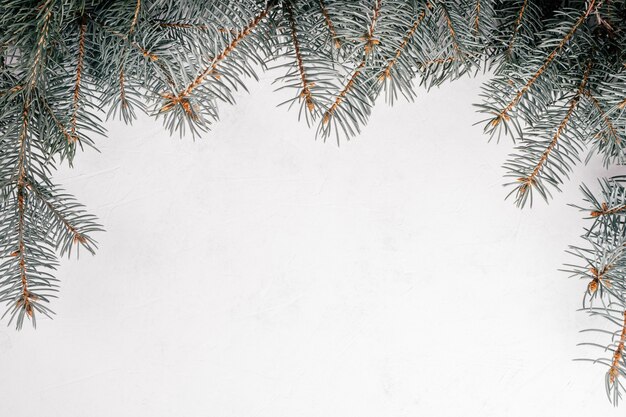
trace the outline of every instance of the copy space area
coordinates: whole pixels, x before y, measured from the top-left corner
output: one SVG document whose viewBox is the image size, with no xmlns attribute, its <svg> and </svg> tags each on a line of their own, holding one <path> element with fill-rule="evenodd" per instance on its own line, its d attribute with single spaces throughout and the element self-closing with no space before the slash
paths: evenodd
<svg viewBox="0 0 626 417">
<path fill-rule="evenodd" d="M 82 252 L 79 261 L 64 259 L 57 275 L 61 280 L 61 297 L 53 302 L 55 320 L 39 319 L 37 330 L 0 329 L 0 415 L 30 417 L 45 410 L 45 417 L 180 416 L 250 417 L 559 416 L 618 415 L 604 397 L 604 368 L 571 361 L 591 354 L 575 344 L 590 339 L 577 331 L 595 325 L 579 309 L 586 285 L 557 270 L 573 259 L 563 251 L 583 233 L 583 215 L 566 204 L 581 202 L 578 185 L 582 180 L 594 189 L 597 176 L 609 175 L 596 160 L 578 168 L 549 206 L 537 200 L 532 209 L 518 210 L 505 196 L 502 164 L 513 147 L 509 140 L 488 144 L 472 103 L 477 101 L 482 78 L 461 80 L 428 92 L 420 91 L 415 103 L 378 104 L 364 133 L 339 147 L 332 141 L 323 144 L 293 113 L 274 106 L 285 97 L 273 93 L 272 74 L 250 83 L 251 94 L 240 94 L 237 106 L 221 106 L 221 121 L 200 139 L 170 137 L 159 122 L 143 116 L 130 127 L 114 121 L 108 123 L 110 139 L 97 139 L 101 154 L 89 150 L 77 156 L 74 169 L 63 169 L 54 177 L 99 217 L 107 232 L 95 235 L 100 247 L 95 257 Z"/>
</svg>

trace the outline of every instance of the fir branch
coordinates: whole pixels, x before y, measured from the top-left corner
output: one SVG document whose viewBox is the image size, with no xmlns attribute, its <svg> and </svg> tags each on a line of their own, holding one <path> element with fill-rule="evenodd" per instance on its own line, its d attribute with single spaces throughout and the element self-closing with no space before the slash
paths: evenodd
<svg viewBox="0 0 626 417">
<path fill-rule="evenodd" d="M 589 15 L 594 10 L 596 0 L 591 0 L 591 1 L 588 7 L 577 20 L 571 29 L 567 33 L 554 50 L 548 55 L 543 64 L 524 85 L 516 94 L 512 100 L 501 110 L 497 113 L 490 123 L 494 127 L 504 120 L 509 120 L 509 116 L 508 113 L 519 103 L 522 98 L 545 71 L 559 53 L 573 36 Z"/>
<path fill-rule="evenodd" d="M 609 385 L 614 385 L 620 373 L 620 362 L 622 361 L 626 339 L 626 310 L 623 314 L 624 319 L 620 335 L 619 342 L 614 352 L 610 368 L 607 374 L 609 382 Z"/>
<path fill-rule="evenodd" d="M 458 42 L 457 38 L 457 34 L 454 28 L 453 23 L 451 19 L 448 11 L 443 1 L 440 6 L 443 13 L 444 19 L 450 35 L 454 51 L 458 55 L 462 55 L 461 49 Z"/>
<path fill-rule="evenodd" d="M 549 144 L 537 162 L 529 175 L 516 179 L 520 183 L 518 191 L 520 198 L 532 187 L 536 185 L 537 178 L 541 172 L 552 152 L 556 146 L 563 132 L 568 125 L 572 116 L 578 105 L 580 100 L 584 93 L 589 77 L 592 64 L 589 62 L 585 71 L 581 82 L 576 93 L 569 102 L 567 111 L 564 117 L 561 121 Z"/>
<path fill-rule="evenodd" d="M 590 216 L 595 218 L 598 217 L 626 213 L 626 204 L 622 205 L 619 205 L 615 207 L 611 207 L 604 201 L 601 206 L 601 210 L 593 210 L 590 212 Z"/>
<path fill-rule="evenodd" d="M 210 29 L 208 25 L 198 25 L 186 23 L 175 23 L 159 22 L 159 26 L 162 27 L 166 28 L 187 29 L 195 29 L 203 31 Z M 220 28 L 220 31 L 226 32 L 230 32 L 230 30 L 226 29 Z"/>
<path fill-rule="evenodd" d="M 622 141 L 613 123 L 607 113 L 605 112 L 597 98 L 592 94 L 590 90 L 585 90 L 585 96 L 589 98 L 591 102 L 598 111 L 602 119 L 605 123 L 608 129 L 616 144 L 618 144 Z"/>
<path fill-rule="evenodd" d="M 48 0 L 43 3 L 41 7 L 44 15 L 43 22 L 40 29 L 36 47 L 35 56 L 32 65 L 32 73 L 30 77 L 30 81 L 28 84 L 28 89 L 30 90 L 34 88 L 42 71 L 42 64 L 45 58 L 45 51 L 47 48 L 47 40 L 49 33 L 51 17 L 52 17 L 52 7 L 54 3 L 54 0 Z"/>
<path fill-rule="evenodd" d="M 595 267 L 590 267 L 589 271 L 592 277 L 592 279 L 589 283 L 587 288 L 587 292 L 592 295 L 596 293 L 599 287 L 599 286 L 603 285 L 602 286 L 610 288 L 611 284 L 609 279 L 605 278 L 605 276 L 611 267 L 609 264 L 600 270 Z"/>
<path fill-rule="evenodd" d="M 326 7 L 323 0 L 319 0 L 320 8 L 326 24 L 330 32 L 331 37 L 334 41 L 334 45 L 338 50 L 341 46 L 341 43 L 338 37 L 333 23 Z"/>
<path fill-rule="evenodd" d="M 393 58 L 389 60 L 385 68 L 379 77 L 380 80 L 383 81 L 391 76 L 391 70 L 398 60 L 407 46 L 409 42 L 414 35 L 417 29 L 426 15 L 426 11 L 421 11 L 418 16 L 416 20 L 406 34 L 403 39 L 400 45 L 397 49 Z"/>
<path fill-rule="evenodd" d="M 296 25 L 293 14 L 293 9 L 290 3 L 286 2 L 285 4 L 290 23 L 291 33 L 291 37 L 293 42 L 296 60 L 298 69 L 302 83 L 302 91 L 300 95 L 305 101 L 307 109 L 312 113 L 316 107 L 312 97 L 311 89 L 314 85 L 308 82 L 305 72 L 303 60 L 300 48 L 300 44 L 298 39 Z"/>
<path fill-rule="evenodd" d="M 333 101 L 332 105 L 325 111 L 322 121 L 323 126 L 324 125 L 329 123 L 330 119 L 337 110 L 355 84 L 362 71 L 366 65 L 368 56 L 371 52 L 374 46 L 378 42 L 374 37 L 374 30 L 380 13 L 380 9 L 382 5 L 382 0 L 376 0 L 373 11 L 371 22 L 367 31 L 362 59 L 355 69 L 345 85 Z"/>
<path fill-rule="evenodd" d="M 58 130 L 66 140 L 67 143 L 74 143 L 79 139 L 71 134 L 70 134 L 62 122 L 58 118 L 54 113 L 54 112 L 46 100 L 42 100 L 45 109 L 47 113 L 52 119 L 54 123 Z"/>
<path fill-rule="evenodd" d="M 327 124 L 329 122 L 330 118 L 336 111 L 356 82 L 357 78 L 361 73 L 366 64 L 366 54 L 352 74 L 348 81 L 344 87 L 339 93 L 335 99 L 332 104 L 326 111 L 323 117 L 323 124 Z"/>
<path fill-rule="evenodd" d="M 178 105 L 181 105 L 185 113 L 193 119 L 198 119 L 190 103 L 188 97 L 193 91 L 196 88 L 203 83 L 206 77 L 215 73 L 220 62 L 226 59 L 235 49 L 239 43 L 245 39 L 265 18 L 269 13 L 272 3 L 268 2 L 265 8 L 249 22 L 229 44 L 213 59 L 212 63 L 208 66 L 185 88 L 176 94 L 168 93 L 163 93 L 162 95 L 166 102 L 160 109 L 159 113 L 168 112 Z"/>
<path fill-rule="evenodd" d="M 476 0 L 475 12 L 476 14 L 474 21 L 474 28 L 477 34 L 479 33 L 480 22 L 481 4 L 480 0 Z"/>
<path fill-rule="evenodd" d="M 152 61 L 158 61 L 159 57 L 154 53 L 144 48 L 140 44 L 133 40 L 131 41 L 128 36 L 113 29 L 102 23 L 90 16 L 88 16 L 91 21 L 106 32 L 127 42 L 137 50 L 145 57 Z"/>
<path fill-rule="evenodd" d="M 29 124 L 29 104 L 25 101 L 23 106 L 22 117 L 22 124 L 18 139 L 19 144 L 17 174 L 17 209 L 18 223 L 17 238 L 18 246 L 17 251 L 20 281 L 21 285 L 21 296 L 16 303 L 16 308 L 23 308 L 27 315 L 32 318 L 33 312 L 29 287 L 26 262 L 25 233 L 25 204 L 26 166 L 27 140 Z"/>
<path fill-rule="evenodd" d="M 75 142 L 77 138 L 76 131 L 77 117 L 80 104 L 80 89 L 81 85 L 84 61 L 85 47 L 86 16 L 82 16 L 79 32 L 78 56 L 77 63 L 75 84 L 73 94 L 72 115 L 70 121 L 70 133 L 69 138 L 70 142 Z"/>
<path fill-rule="evenodd" d="M 506 54 L 509 58 L 512 53 L 514 43 L 520 29 L 523 17 L 528 5 L 528 0 L 524 0 L 524 1 L 519 11 L 519 13 L 514 25 L 514 30 L 508 45 Z"/>
<path fill-rule="evenodd" d="M 132 21 L 131 22 L 130 28 L 128 32 L 130 36 L 133 32 L 137 23 L 140 9 L 141 5 L 141 0 L 137 0 L 137 1 Z"/>
</svg>

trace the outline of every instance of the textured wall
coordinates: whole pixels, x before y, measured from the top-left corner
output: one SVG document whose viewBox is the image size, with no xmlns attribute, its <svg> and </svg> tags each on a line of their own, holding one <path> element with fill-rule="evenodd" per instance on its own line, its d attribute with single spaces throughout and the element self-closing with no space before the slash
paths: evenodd
<svg viewBox="0 0 626 417">
<path fill-rule="evenodd" d="M 571 360 L 588 354 L 574 345 L 588 338 L 576 332 L 592 324 L 584 314 L 577 312 L 585 285 L 556 270 L 571 258 L 563 252 L 582 232 L 581 214 L 565 204 L 581 202 L 577 186 L 581 179 L 592 185 L 603 172 L 597 160 L 573 173 L 574 181 L 548 206 L 539 201 L 533 210 L 520 211 L 504 199 L 501 165 L 512 144 L 489 145 L 472 107 L 479 91 L 480 79 L 460 81 L 420 95 L 416 103 L 377 107 L 363 135 L 340 147 L 314 140 L 314 133 L 296 121 L 296 114 L 273 106 L 282 100 L 265 77 L 233 107 L 222 107 L 222 121 L 201 140 L 170 138 L 159 123 L 143 117 L 130 127 L 110 122 L 110 138 L 99 140 L 102 154 L 91 151 L 79 156 L 74 170 L 64 169 L 55 177 L 100 217 L 106 227 L 97 256 L 63 262 L 58 274 L 62 279 L 61 298 L 55 302 L 56 320 L 40 320 L 38 330 L 0 329 L 0 415 L 14 417 L 209 416 L 213 417 L 482 416 L 617 415 L 604 397 L 603 368 Z"/>
</svg>

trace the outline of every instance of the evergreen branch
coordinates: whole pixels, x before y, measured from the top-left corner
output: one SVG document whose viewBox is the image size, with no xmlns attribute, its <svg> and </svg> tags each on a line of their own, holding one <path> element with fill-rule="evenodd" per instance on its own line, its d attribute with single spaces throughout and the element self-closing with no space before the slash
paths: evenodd
<svg viewBox="0 0 626 417">
<path fill-rule="evenodd" d="M 393 67 L 396 63 L 402 54 L 411 39 L 414 35 L 417 29 L 426 15 L 426 11 L 421 11 L 418 16 L 416 21 L 413 24 L 404 37 L 402 42 L 397 49 L 393 58 L 389 60 L 385 68 L 379 77 L 380 80 L 383 81 L 390 77 L 391 71 Z"/>
<path fill-rule="evenodd" d="M 133 32 L 137 23 L 140 9 L 141 5 L 141 0 L 137 0 L 137 1 L 132 21 L 130 27 L 129 32 L 130 36 Z"/>
<path fill-rule="evenodd" d="M 569 103 L 567 111 L 564 117 L 561 121 L 549 144 L 537 162 L 529 175 L 517 179 L 518 182 L 521 183 L 518 189 L 519 195 L 522 196 L 532 187 L 536 184 L 537 177 L 540 174 L 550 155 L 556 146 L 563 132 L 568 125 L 573 114 L 576 109 L 583 94 L 588 80 L 591 68 L 591 62 L 589 62 L 586 69 L 579 87 L 576 93 Z"/>
<path fill-rule="evenodd" d="M 330 32 L 331 36 L 334 41 L 334 45 L 338 50 L 341 46 L 341 43 L 338 37 L 333 23 L 326 7 L 323 0 L 319 0 L 320 8 L 326 24 Z"/>
<path fill-rule="evenodd" d="M 18 140 L 19 144 L 17 172 L 17 209 L 18 223 L 17 238 L 18 248 L 15 254 L 18 258 L 18 264 L 21 289 L 21 296 L 16 302 L 16 308 L 23 308 L 27 315 L 32 318 L 33 314 L 33 309 L 31 303 L 31 295 L 29 291 L 29 286 L 26 263 L 25 232 L 25 201 L 26 167 L 27 139 L 29 124 L 29 105 L 26 100 L 23 105 L 22 116 L 22 122 Z"/>
<path fill-rule="evenodd" d="M 220 62 L 226 59 L 235 49 L 239 43 L 247 37 L 269 13 L 272 3 L 268 2 L 265 8 L 249 22 L 229 44 L 213 59 L 212 63 L 208 66 L 185 88 L 176 94 L 168 93 L 163 93 L 162 95 L 166 102 L 160 109 L 159 113 L 168 112 L 178 105 L 180 105 L 186 114 L 194 120 L 196 120 L 197 116 L 193 109 L 188 97 L 193 91 L 196 88 L 203 83 L 206 77 L 215 73 Z"/>
<path fill-rule="evenodd" d="M 454 28 L 453 23 L 451 19 L 448 11 L 446 7 L 443 3 L 439 3 L 442 10 L 445 22 L 451 37 L 453 48 L 458 55 L 462 55 L 461 49 L 458 42 L 457 38 L 457 34 Z"/>
<path fill-rule="evenodd" d="M 594 210 L 590 212 L 591 217 L 595 217 L 594 218 L 602 216 L 606 216 L 615 214 L 619 214 L 626 213 L 626 204 L 613 207 L 609 207 L 605 201 L 601 206 L 601 210 Z"/>
<path fill-rule="evenodd" d="M 366 64 L 367 56 L 366 54 L 362 60 L 352 74 L 348 81 L 344 87 L 337 96 L 330 107 L 326 111 L 323 117 L 323 124 L 327 124 L 332 116 L 343 101 L 350 90 L 351 90 L 355 83 L 357 78 L 361 73 Z"/>
<path fill-rule="evenodd" d="M 191 29 L 201 31 L 209 31 L 212 27 L 208 25 L 199 24 L 195 24 L 180 22 L 158 22 L 158 25 L 163 28 L 184 29 Z M 238 34 L 236 30 L 223 27 L 220 27 L 216 30 L 221 33 L 226 33 L 234 35 Z"/>
<path fill-rule="evenodd" d="M 511 56 L 513 48 L 514 43 L 520 29 L 522 20 L 528 4 L 528 0 L 524 0 L 519 12 L 518 16 L 515 22 L 513 34 L 512 35 L 507 48 L 507 56 Z"/>
<path fill-rule="evenodd" d="M 476 15 L 474 21 L 474 28 L 477 34 L 479 33 L 480 22 L 480 18 L 481 6 L 480 0 L 476 0 L 476 4 L 475 11 Z"/>
<path fill-rule="evenodd" d="M 422 68 L 426 68 L 434 65 L 438 65 L 452 62 L 460 60 L 456 57 L 448 57 L 446 58 L 440 58 L 431 60 L 417 64 Z"/>
<path fill-rule="evenodd" d="M 122 63 L 120 70 L 119 78 L 120 98 L 120 102 L 122 107 L 122 111 L 123 111 L 128 108 L 128 102 L 126 98 L 125 81 L 124 67 L 124 63 Z"/>
<path fill-rule="evenodd" d="M 614 352 L 609 371 L 607 373 L 609 380 L 609 385 L 614 385 L 620 373 L 620 362 L 623 356 L 626 339 L 626 311 L 624 311 L 623 316 L 624 316 L 624 320 L 618 344 Z"/>
<path fill-rule="evenodd" d="M 613 137 L 616 143 L 618 144 L 621 142 L 621 138 L 620 138 L 616 128 L 610 118 L 604 110 L 601 105 L 597 98 L 592 94 L 590 90 L 585 90 L 585 96 L 588 97 L 594 106 L 599 112 L 601 117 L 604 121 L 610 133 Z"/>
<path fill-rule="evenodd" d="M 74 143 L 79 139 L 71 134 L 70 134 L 62 122 L 58 118 L 54 113 L 54 112 L 46 100 L 42 100 L 45 109 L 50 117 L 51 117 L 60 133 L 65 137 L 67 143 Z"/>
<path fill-rule="evenodd" d="M 592 295 L 596 293 L 600 285 L 610 288 L 611 286 L 610 280 L 604 277 L 612 266 L 613 265 L 608 265 L 603 268 L 599 270 L 595 267 L 591 267 L 589 272 L 591 273 L 592 279 L 589 283 L 587 288 L 587 292 Z"/>
<path fill-rule="evenodd" d="M 586 10 L 577 20 L 571 29 L 567 33 L 554 50 L 548 55 L 543 64 L 517 93 L 513 99 L 500 111 L 496 115 L 489 124 L 495 127 L 503 120 L 509 120 L 509 115 L 508 114 L 519 102 L 537 80 L 541 76 L 567 43 L 573 36 L 589 15 L 594 9 L 596 0 L 591 0 L 590 4 Z"/>
<path fill-rule="evenodd" d="M 302 91 L 300 95 L 305 101 L 307 109 L 311 112 L 313 112 L 315 105 L 312 97 L 311 88 L 313 84 L 308 82 L 305 72 L 304 65 L 300 48 L 300 44 L 297 35 L 296 25 L 293 14 L 293 9 L 290 3 L 286 2 L 285 4 L 287 9 L 291 30 L 291 35 L 294 47 L 295 55 L 298 69 L 302 83 Z"/>
<path fill-rule="evenodd" d="M 197 25 L 186 23 L 173 23 L 159 22 L 159 26 L 166 28 L 189 29 L 195 29 L 204 31 L 209 29 L 209 25 Z M 224 31 L 225 32 L 229 30 L 225 29 L 220 29 L 220 31 Z"/>
<path fill-rule="evenodd" d="M 38 187 L 32 183 L 26 180 L 25 185 L 31 192 L 32 190 L 32 195 L 36 196 L 50 211 L 59 222 L 61 222 L 68 232 L 71 234 L 73 243 L 80 243 L 86 246 L 87 242 L 87 238 L 84 234 L 79 232 L 77 226 L 75 225 L 65 216 L 46 198 Z"/>
<path fill-rule="evenodd" d="M 80 103 L 80 89 L 84 62 L 85 46 L 86 16 L 83 16 L 81 21 L 79 33 L 78 58 L 77 62 L 75 86 L 74 87 L 73 96 L 72 115 L 70 121 L 70 134 L 69 139 L 73 142 L 77 139 L 76 132 L 77 116 Z"/>
<path fill-rule="evenodd" d="M 374 8 L 371 22 L 368 29 L 367 34 L 364 40 L 366 41 L 364 48 L 363 57 L 361 61 L 355 69 L 346 84 L 333 101 L 332 105 L 325 111 L 322 121 L 323 125 L 328 124 L 332 115 L 336 112 L 340 105 L 344 100 L 349 91 L 353 88 L 359 76 L 366 65 L 368 56 L 374 47 L 378 42 L 374 37 L 374 30 L 380 13 L 380 9 L 382 5 L 382 0 L 376 0 Z"/>
<path fill-rule="evenodd" d="M 28 84 L 28 89 L 30 90 L 34 88 L 39 76 L 41 72 L 41 66 L 44 59 L 45 51 L 47 47 L 47 42 L 52 14 L 52 7 L 54 0 L 46 0 L 42 6 L 43 11 L 45 8 L 43 21 L 36 47 L 35 55 L 32 66 L 33 73 L 31 75 L 30 81 Z"/>
<path fill-rule="evenodd" d="M 94 19 L 93 17 L 89 16 L 90 20 L 106 32 L 123 40 L 126 41 L 137 50 L 145 57 L 152 61 L 158 61 L 159 57 L 155 54 L 148 50 L 144 48 L 138 43 L 134 41 L 129 40 L 128 35 L 119 32 L 114 30 L 106 25 Z"/>
</svg>

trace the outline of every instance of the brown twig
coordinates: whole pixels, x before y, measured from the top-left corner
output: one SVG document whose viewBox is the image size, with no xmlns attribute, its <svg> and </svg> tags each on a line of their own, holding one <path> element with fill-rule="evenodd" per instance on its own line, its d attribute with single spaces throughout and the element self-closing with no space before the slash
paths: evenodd
<svg viewBox="0 0 626 417">
<path fill-rule="evenodd" d="M 33 88 L 37 79 L 39 75 L 40 63 L 44 58 L 44 51 L 47 45 L 47 37 L 49 30 L 50 22 L 52 14 L 51 8 L 48 8 L 45 14 L 43 26 L 37 43 L 37 48 L 33 62 L 32 67 L 34 72 L 30 81 L 28 85 L 29 90 Z"/>
<path fill-rule="evenodd" d="M 314 84 L 307 81 L 303 60 L 301 53 L 299 39 L 298 40 L 295 20 L 293 14 L 293 9 L 290 3 L 286 2 L 286 7 L 290 23 L 292 40 L 293 41 L 296 61 L 303 87 L 300 95 L 305 101 L 306 106 L 310 112 L 313 112 L 315 105 L 312 97 L 311 88 Z"/>
<path fill-rule="evenodd" d="M 93 22 L 107 32 L 119 38 L 129 42 L 131 46 L 138 50 L 143 56 L 150 59 L 150 61 L 156 61 L 160 58 L 157 55 L 139 45 L 136 41 L 132 41 L 128 39 L 128 36 L 122 33 L 118 32 L 104 24 L 99 22 L 91 17 L 88 18 Z"/>
<path fill-rule="evenodd" d="M 507 55 L 510 56 L 512 52 L 514 42 L 518 34 L 524 14 L 526 10 L 528 2 L 528 0 L 524 0 L 524 1 L 521 8 L 520 9 L 518 16 L 516 20 L 514 30 L 508 45 L 507 50 Z"/>
<path fill-rule="evenodd" d="M 626 204 L 610 208 L 606 202 L 603 202 L 601 206 L 601 210 L 597 210 L 591 211 L 590 215 L 595 218 L 597 217 L 614 214 L 626 212 Z"/>
<path fill-rule="evenodd" d="M 610 383 L 613 384 L 619 376 L 620 370 L 620 361 L 622 358 L 626 341 L 626 310 L 623 314 L 624 320 L 622 328 L 618 345 L 614 352 L 611 366 L 608 372 L 609 378 Z"/>
<path fill-rule="evenodd" d="M 601 284 L 607 287 L 611 287 L 610 281 L 604 277 L 611 267 L 611 265 L 606 265 L 600 272 L 597 268 L 593 267 L 590 268 L 590 272 L 593 278 L 589 283 L 587 289 L 590 294 L 594 294 L 597 290 L 600 284 Z"/>
<path fill-rule="evenodd" d="M 461 55 L 462 53 L 461 49 L 458 43 L 457 38 L 456 32 L 453 26 L 453 24 L 446 7 L 444 6 L 446 5 L 441 4 L 441 6 L 446 23 L 447 26 L 452 40 L 452 44 L 455 51 L 458 55 Z"/>
<path fill-rule="evenodd" d="M 78 55 L 75 84 L 73 94 L 73 106 L 72 115 L 70 121 L 70 142 L 72 143 L 77 140 L 76 132 L 77 116 L 80 104 L 80 91 L 82 76 L 84 62 L 85 44 L 86 20 L 85 16 L 83 16 L 80 27 L 79 35 Z"/>
<path fill-rule="evenodd" d="M 69 143 L 70 143 L 76 140 L 67 130 L 65 126 L 63 124 L 56 116 L 47 101 L 44 98 L 43 102 L 44 106 L 46 109 L 51 118 L 54 120 L 55 124 L 61 133 Z"/>
<path fill-rule="evenodd" d="M 327 25 L 329 29 L 332 39 L 334 40 L 334 44 L 335 48 L 339 49 L 341 47 L 341 43 L 338 38 L 334 25 L 331 19 L 323 0 L 319 0 L 321 11 Z"/>
<path fill-rule="evenodd" d="M 587 89 L 584 94 L 590 99 L 592 103 L 599 111 L 601 116 L 605 122 L 609 131 L 614 139 L 616 144 L 621 144 L 621 139 L 614 125 L 609 117 L 603 109 L 600 103 L 592 93 Z"/>
<path fill-rule="evenodd" d="M 29 317 L 32 317 L 33 311 L 31 303 L 31 295 L 29 291 L 29 287 L 26 263 L 25 230 L 25 209 L 26 165 L 27 144 L 30 112 L 28 102 L 25 101 L 22 112 L 22 122 L 20 132 L 18 139 L 19 143 L 17 173 L 17 197 L 18 219 L 17 225 L 18 227 L 18 247 L 14 255 L 18 257 L 18 264 L 21 287 L 21 296 L 17 303 L 18 307 L 23 304 L 25 310 Z"/>
<path fill-rule="evenodd" d="M 535 73 L 517 93 L 513 99 L 501 111 L 497 113 L 491 123 L 492 126 L 496 126 L 503 120 L 508 120 L 509 118 L 508 113 L 515 107 L 530 88 L 545 71 L 561 50 L 572 37 L 595 7 L 595 0 L 591 0 L 590 4 L 586 11 L 581 15 L 574 25 L 553 51 L 548 56 L 540 68 Z"/>
<path fill-rule="evenodd" d="M 141 0 L 137 0 L 137 1 L 134 13 L 133 19 L 132 19 L 129 31 L 130 36 L 133 32 L 137 23 L 140 9 L 141 5 Z"/>
<path fill-rule="evenodd" d="M 480 0 L 476 0 L 476 9 L 475 7 L 476 12 L 476 16 L 474 22 L 474 28 L 477 34 L 479 33 L 480 16 L 481 6 Z"/>
</svg>

